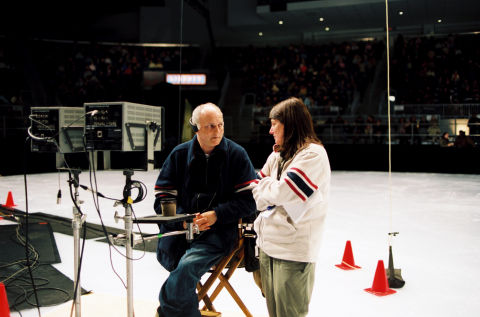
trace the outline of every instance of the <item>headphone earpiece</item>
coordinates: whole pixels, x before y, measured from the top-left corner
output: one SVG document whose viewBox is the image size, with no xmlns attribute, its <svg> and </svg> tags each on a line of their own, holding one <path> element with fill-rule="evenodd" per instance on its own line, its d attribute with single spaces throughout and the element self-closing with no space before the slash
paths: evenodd
<svg viewBox="0 0 480 317">
<path fill-rule="evenodd" d="M 189 123 L 193 131 L 194 132 L 198 132 L 198 127 L 193 123 L 192 118 L 190 118 Z"/>
</svg>

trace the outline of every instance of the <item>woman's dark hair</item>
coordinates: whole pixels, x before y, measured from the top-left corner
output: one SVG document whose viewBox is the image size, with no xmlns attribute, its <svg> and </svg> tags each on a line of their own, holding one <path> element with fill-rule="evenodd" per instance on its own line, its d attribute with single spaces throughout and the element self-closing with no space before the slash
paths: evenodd
<svg viewBox="0 0 480 317">
<path fill-rule="evenodd" d="M 283 159 L 288 160 L 292 158 L 298 150 L 302 149 L 312 143 L 321 144 L 321 143 L 314 131 L 312 118 L 307 108 L 300 98 L 291 97 L 275 105 L 270 111 L 269 118 L 279 120 L 284 126 L 284 132 L 283 143 L 280 147 L 280 154 Z"/>
</svg>

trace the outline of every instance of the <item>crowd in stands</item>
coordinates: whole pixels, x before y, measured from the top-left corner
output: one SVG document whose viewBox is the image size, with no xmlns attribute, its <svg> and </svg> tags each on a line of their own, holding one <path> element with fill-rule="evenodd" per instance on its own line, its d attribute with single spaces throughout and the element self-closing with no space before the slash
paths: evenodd
<svg viewBox="0 0 480 317">
<path fill-rule="evenodd" d="M 19 99 L 21 90 L 31 90 L 36 84 L 43 93 L 42 105 L 82 106 L 84 102 L 89 102 L 109 100 L 118 100 L 141 101 L 143 94 L 143 70 L 178 70 L 180 66 L 180 49 L 176 47 L 149 47 L 126 45 L 94 44 L 96 43 L 84 44 L 71 42 L 63 43 L 47 41 L 33 40 L 20 44 L 2 38 L 0 53 L 0 75 L 2 82 L 11 82 L 11 73 L 21 74 L 28 73 L 30 77 L 29 83 L 20 81 L 8 88 L 2 90 L 1 94 L 8 103 Z M 188 71 L 199 63 L 200 55 L 196 47 L 182 48 L 182 70 Z M 17 55 L 24 56 L 23 60 L 6 62 L 6 55 L 13 56 Z M 38 82 L 31 83 L 36 77 Z"/>
<path fill-rule="evenodd" d="M 281 47 L 264 47 L 224 48 L 224 55 L 231 56 L 228 62 L 231 67 L 242 68 L 243 93 L 254 93 L 260 106 L 269 108 L 281 100 L 291 96 L 301 97 L 309 107 L 322 106 L 322 107 L 335 106 L 345 110 L 353 101 L 354 92 L 364 93 L 368 84 L 372 80 L 375 68 L 384 51 L 384 43 L 379 41 L 368 42 L 333 43 L 318 45 L 292 45 Z"/>
<path fill-rule="evenodd" d="M 396 91 L 396 102 L 400 104 L 435 104 L 476 103 L 480 102 L 480 55 L 480 35 L 450 35 L 446 37 L 418 37 L 407 39 L 398 35 L 394 45 L 391 71 L 392 86 Z"/>
<path fill-rule="evenodd" d="M 253 93 L 260 113 L 264 113 L 279 101 L 291 96 L 301 97 L 311 110 L 321 107 L 337 107 L 338 117 L 326 117 L 324 113 L 316 121 L 316 132 L 325 140 L 339 141 L 349 143 L 386 143 L 387 128 L 385 118 L 370 115 L 349 117 L 345 111 L 352 103 L 355 93 L 362 99 L 380 61 L 384 56 L 384 43 L 380 41 L 365 42 L 361 41 L 312 45 L 293 45 L 278 47 L 232 47 L 218 49 L 229 69 L 242 75 L 242 93 Z M 127 100 L 133 102 L 142 102 L 143 90 L 143 75 L 145 70 L 178 70 L 180 62 L 180 48 L 175 48 L 96 44 L 64 43 L 37 40 L 24 43 L 0 37 L 0 103 L 9 104 L 82 106 L 84 102 L 111 100 Z M 480 35 L 452 35 L 447 37 L 419 37 L 407 39 L 400 36 L 396 39 L 392 59 L 392 87 L 396 90 L 397 103 L 480 103 Z M 439 127 L 437 116 L 397 117 L 392 122 L 392 141 L 401 144 L 439 143 L 442 132 Z M 187 71 L 198 66 L 202 55 L 198 47 L 191 47 L 182 49 L 182 70 Z M 43 104 L 27 103 L 22 91 L 31 90 L 36 85 L 44 95 Z"/>
<path fill-rule="evenodd" d="M 18 100 L 20 96 L 10 96 L 15 84 L 19 86 L 24 73 L 37 73 L 46 96 L 45 104 L 80 105 L 84 102 L 111 99 L 139 98 L 142 89 L 143 71 L 149 69 L 171 70 L 179 67 L 179 48 L 152 47 L 31 41 L 22 45 L 6 39 L 0 39 L 0 76 L 3 85 L 0 94 L 9 102 Z M 292 45 L 280 47 L 234 47 L 220 49 L 230 68 L 239 67 L 243 74 L 243 93 L 254 93 L 260 106 L 269 108 L 280 100 L 293 95 L 302 98 L 308 106 L 335 106 L 340 108 L 339 113 L 344 113 L 353 100 L 354 94 L 358 93 L 361 101 L 380 61 L 384 55 L 384 43 L 380 41 L 365 42 L 361 41 L 312 45 Z M 391 62 L 391 87 L 396 93 L 396 104 L 480 103 L 480 63 L 477 57 L 480 56 L 480 35 L 451 35 L 447 37 L 417 37 L 408 39 L 398 36 L 395 42 Z M 201 54 L 200 48 L 183 48 L 182 69 L 187 70 L 198 65 Z M 21 61 L 13 56 L 23 56 L 25 60 Z"/>
</svg>

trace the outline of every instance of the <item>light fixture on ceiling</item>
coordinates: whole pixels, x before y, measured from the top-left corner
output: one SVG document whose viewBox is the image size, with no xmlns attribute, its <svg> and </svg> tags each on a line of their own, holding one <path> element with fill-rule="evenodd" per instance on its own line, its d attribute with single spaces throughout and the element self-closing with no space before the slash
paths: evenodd
<svg viewBox="0 0 480 317">
<path fill-rule="evenodd" d="M 438 19 L 437 22 L 438 23 L 442 23 L 442 19 Z"/>
<path fill-rule="evenodd" d="M 283 20 L 279 20 L 278 23 L 279 25 L 283 25 L 284 21 Z"/>
<path fill-rule="evenodd" d="M 323 16 L 322 18 L 321 16 L 318 20 L 321 22 L 325 21 L 324 20 Z"/>
<path fill-rule="evenodd" d="M 402 10 L 398 11 L 398 15 L 400 15 L 400 16 L 404 14 L 404 11 L 400 11 Z"/>
<path fill-rule="evenodd" d="M 325 31 L 328 31 L 326 32 L 330 31 L 330 27 L 326 26 L 328 27 L 325 27 Z"/>
<path fill-rule="evenodd" d="M 263 36 L 263 32 L 259 32 L 258 35 L 258 36 L 262 37 Z"/>
</svg>

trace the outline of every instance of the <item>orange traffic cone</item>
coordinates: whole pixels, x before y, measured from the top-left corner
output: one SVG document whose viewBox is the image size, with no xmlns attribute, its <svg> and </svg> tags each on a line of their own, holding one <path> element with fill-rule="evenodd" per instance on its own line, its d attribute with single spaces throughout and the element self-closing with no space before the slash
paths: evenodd
<svg viewBox="0 0 480 317">
<path fill-rule="evenodd" d="M 368 288 L 364 290 L 368 292 L 378 296 L 384 296 L 392 294 L 397 292 L 394 290 L 389 288 L 388 282 L 386 274 L 384 265 L 383 260 L 379 260 L 377 266 L 375 275 L 373 283 L 371 288 Z"/>
<path fill-rule="evenodd" d="M 3 317 L 10 317 L 10 313 L 8 301 L 6 292 L 5 287 L 3 283 L 0 283 L 0 316 Z"/>
<path fill-rule="evenodd" d="M 346 244 L 342 262 L 341 264 L 336 264 L 335 266 L 344 270 L 350 270 L 359 269 L 362 267 L 355 265 L 352 249 L 351 242 L 347 240 Z"/>
<path fill-rule="evenodd" d="M 6 203 L 3 205 L 2 206 L 10 208 L 16 207 L 18 205 L 14 204 L 12 193 L 13 192 L 9 191 L 8 194 Z"/>
</svg>

